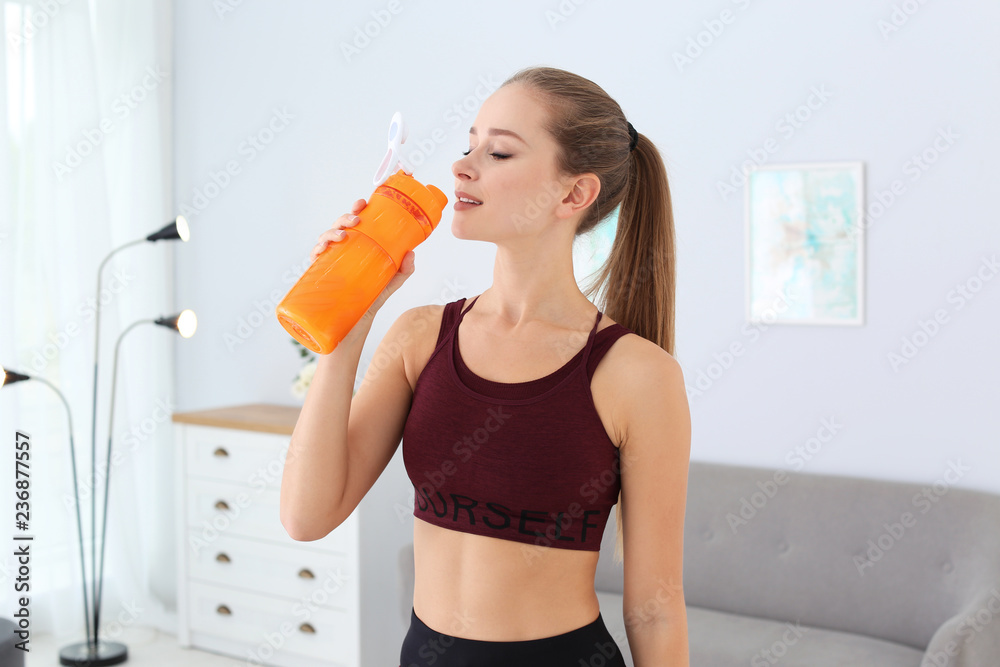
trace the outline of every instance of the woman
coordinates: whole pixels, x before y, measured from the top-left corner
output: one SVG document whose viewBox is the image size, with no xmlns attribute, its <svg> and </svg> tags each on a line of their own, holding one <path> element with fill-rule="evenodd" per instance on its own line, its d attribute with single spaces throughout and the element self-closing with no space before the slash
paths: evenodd
<svg viewBox="0 0 1000 667">
<path fill-rule="evenodd" d="M 497 246 L 492 285 L 477 297 L 407 310 L 390 327 L 352 400 L 352 389 L 363 344 L 377 310 L 414 270 L 413 252 L 363 318 L 333 352 L 320 359 L 292 437 L 281 489 L 281 521 L 293 539 L 312 540 L 325 536 L 350 515 L 384 469 L 402 438 L 404 463 L 415 488 L 414 531 L 415 586 L 410 627 L 401 648 L 400 667 L 625 665 L 620 647 L 604 625 L 593 584 L 601 538 L 612 505 L 617 505 L 616 564 L 624 557 L 624 611 L 628 643 L 635 667 L 688 666 L 687 624 L 682 584 L 682 543 L 690 442 L 690 419 L 682 372 L 674 357 L 674 233 L 666 171 L 655 145 L 632 128 L 618 104 L 593 82 L 562 70 L 539 66 L 517 72 L 484 102 L 470 131 L 469 150 L 453 165 L 456 187 L 452 232 L 458 238 L 491 242 Z M 573 278 L 572 243 L 620 205 L 618 227 L 608 260 L 588 294 L 604 286 L 604 303 L 614 320 L 595 308 Z M 319 238 L 314 257 L 356 220 L 347 214 Z"/>
</svg>

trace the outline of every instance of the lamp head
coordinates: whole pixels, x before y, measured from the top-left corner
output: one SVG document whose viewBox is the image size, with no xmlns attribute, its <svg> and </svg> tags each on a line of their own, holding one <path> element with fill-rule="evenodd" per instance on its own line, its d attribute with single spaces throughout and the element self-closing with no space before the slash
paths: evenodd
<svg viewBox="0 0 1000 667">
<path fill-rule="evenodd" d="M 154 320 L 155 324 L 176 330 L 183 338 L 189 338 L 195 333 L 197 326 L 197 319 L 193 310 L 187 309 L 174 316 L 164 317 Z"/>
<path fill-rule="evenodd" d="M 152 242 L 160 240 L 175 240 L 188 241 L 190 237 L 189 226 L 184 215 L 178 215 L 175 220 L 168 224 L 158 231 L 147 236 L 146 240 Z"/>
<path fill-rule="evenodd" d="M 0 386 L 4 386 L 18 382 L 31 379 L 30 376 L 4 369 L 4 367 L 0 366 Z"/>
</svg>

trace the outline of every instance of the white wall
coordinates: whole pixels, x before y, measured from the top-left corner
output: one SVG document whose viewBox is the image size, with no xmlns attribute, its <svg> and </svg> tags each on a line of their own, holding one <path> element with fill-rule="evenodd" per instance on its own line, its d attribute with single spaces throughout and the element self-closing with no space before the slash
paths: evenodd
<svg viewBox="0 0 1000 667">
<path fill-rule="evenodd" d="M 678 236 L 678 357 L 691 387 L 734 342 L 743 342 L 746 352 L 691 402 L 694 431 L 692 458 L 791 468 L 786 457 L 832 418 L 843 427 L 803 466 L 804 471 L 935 482 L 956 458 L 971 467 L 958 484 L 1000 492 L 996 340 L 1000 279 L 991 280 L 960 310 L 947 297 L 955 285 L 974 278 L 982 263 L 1000 250 L 997 217 L 989 203 L 997 177 L 1000 42 L 993 39 L 1000 12 L 996 3 L 838 2 L 507 2 L 501 12 L 468 2 L 407 3 L 393 16 L 388 1 L 245 3 L 220 16 L 210 3 L 175 0 L 176 203 L 189 205 L 230 159 L 242 169 L 192 220 L 193 241 L 176 251 L 178 305 L 199 312 L 198 339 L 177 346 L 178 409 L 187 410 L 249 402 L 296 403 L 288 388 L 301 363 L 272 309 L 305 266 L 315 238 L 358 197 L 368 197 L 392 112 L 402 109 L 411 127 L 409 146 L 440 129 L 446 138 L 415 171 L 418 178 L 453 192 L 452 163 L 465 148 L 484 80 L 497 84 L 521 66 L 546 63 L 592 78 L 619 101 L 635 127 L 658 143 L 668 165 Z M 868 228 L 864 327 L 774 326 L 754 341 L 744 333 L 744 194 L 720 197 L 717 184 L 771 136 L 779 145 L 767 163 L 864 160 L 869 200 L 900 178 L 908 189 Z M 451 235 L 449 209 L 435 234 L 416 250 L 416 274 L 384 305 L 371 332 L 361 369 L 395 317 L 409 307 L 477 294 L 491 284 L 494 245 L 460 242 Z M 399 452 L 362 507 L 383 511 L 411 500 Z M 951 318 L 911 362 L 894 372 L 886 359 L 939 308 Z M 680 70 L 672 57 L 725 9 L 732 20 L 692 63 Z M 294 117 L 253 160 L 239 149 L 249 134 L 265 129 L 276 108 Z M 910 158 L 932 147 L 940 129 L 951 128 L 958 138 L 917 180 L 911 180 Z M 778 121 L 804 103 L 816 87 L 831 94 L 788 139 L 775 128 Z M 392 19 L 350 62 L 340 47 L 381 10 Z M 385 539 L 387 559 L 411 536 L 412 517 Z M 915 11 L 898 30 L 883 36 L 878 25 L 904 6 Z M 260 311 L 262 315 L 243 340 L 239 327 Z M 383 603 L 396 605 L 394 582 L 388 581 Z M 459 123 L 454 108 L 470 103 Z M 562 10 L 566 20 L 549 23 Z"/>
</svg>

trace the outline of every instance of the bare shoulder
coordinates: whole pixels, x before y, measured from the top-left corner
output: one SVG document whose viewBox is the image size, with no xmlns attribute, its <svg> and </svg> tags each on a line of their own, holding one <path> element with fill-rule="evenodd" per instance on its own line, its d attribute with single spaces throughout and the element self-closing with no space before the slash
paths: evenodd
<svg viewBox="0 0 1000 667">
<path fill-rule="evenodd" d="M 616 375 L 628 375 L 633 371 L 652 365 L 662 371 L 665 367 L 674 366 L 678 372 L 680 368 L 675 358 L 656 344 L 634 333 L 630 332 L 617 339 L 607 351 L 599 367 L 613 367 L 617 369 Z M 618 323 L 603 315 L 597 331 L 610 327 Z"/>
<path fill-rule="evenodd" d="M 429 304 L 410 308 L 401 314 L 393 326 L 397 330 L 394 342 L 402 352 L 405 373 L 412 391 L 416 386 L 416 382 L 427 363 L 436 345 L 444 311 L 444 304 Z"/>
<path fill-rule="evenodd" d="M 612 381 L 614 394 L 619 396 L 628 395 L 628 388 L 638 385 L 682 379 L 682 369 L 674 357 L 654 343 L 634 333 L 630 333 L 620 337 L 608 350 L 598 369 L 605 367 Z"/>
<path fill-rule="evenodd" d="M 675 357 L 651 341 L 631 332 L 618 338 L 609 348 L 595 372 L 594 383 L 601 386 L 603 395 L 610 397 L 611 412 L 614 431 L 618 434 L 621 444 L 627 443 L 630 422 L 652 411 L 660 412 L 687 409 L 687 401 L 682 369 Z"/>
</svg>

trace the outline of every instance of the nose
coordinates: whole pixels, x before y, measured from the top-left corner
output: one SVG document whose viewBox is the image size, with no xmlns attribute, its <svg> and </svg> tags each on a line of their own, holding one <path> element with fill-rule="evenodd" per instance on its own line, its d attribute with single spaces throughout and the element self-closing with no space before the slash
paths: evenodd
<svg viewBox="0 0 1000 667">
<path fill-rule="evenodd" d="M 453 163 L 452 168 L 452 172 L 455 177 L 461 179 L 470 179 L 471 166 L 468 160 L 469 156 L 462 156 Z"/>
</svg>

